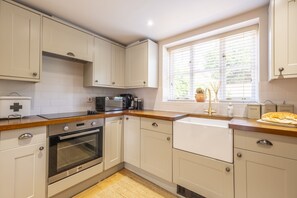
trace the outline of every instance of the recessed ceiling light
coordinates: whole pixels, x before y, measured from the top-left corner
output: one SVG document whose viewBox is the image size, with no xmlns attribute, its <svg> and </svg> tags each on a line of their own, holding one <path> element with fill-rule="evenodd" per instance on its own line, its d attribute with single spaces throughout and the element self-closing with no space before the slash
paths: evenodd
<svg viewBox="0 0 297 198">
<path fill-rule="evenodd" d="M 147 26 L 151 27 L 152 25 L 153 27 L 154 23 L 152 20 L 148 20 L 147 22 Z"/>
</svg>

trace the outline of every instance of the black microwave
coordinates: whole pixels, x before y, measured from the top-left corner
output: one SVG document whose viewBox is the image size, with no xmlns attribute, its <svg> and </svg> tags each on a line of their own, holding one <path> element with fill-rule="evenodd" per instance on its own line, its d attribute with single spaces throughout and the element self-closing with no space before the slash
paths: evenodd
<svg viewBox="0 0 297 198">
<path fill-rule="evenodd" d="M 104 96 L 106 97 L 96 97 L 95 99 L 96 107 L 96 111 L 101 112 L 117 111 L 121 111 L 121 110 L 125 109 L 124 106 L 124 101 L 123 97 L 108 97 Z"/>
</svg>

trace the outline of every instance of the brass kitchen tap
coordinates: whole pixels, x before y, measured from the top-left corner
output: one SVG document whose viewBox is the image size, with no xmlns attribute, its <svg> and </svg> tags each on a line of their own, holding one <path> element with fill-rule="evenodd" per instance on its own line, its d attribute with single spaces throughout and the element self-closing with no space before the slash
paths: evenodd
<svg viewBox="0 0 297 198">
<path fill-rule="evenodd" d="M 206 88 L 205 90 L 205 96 L 207 93 L 206 92 L 208 92 L 209 96 L 209 105 L 208 110 L 206 110 L 204 111 L 208 113 L 208 116 L 212 116 L 213 113 L 216 113 L 216 111 L 212 109 L 211 98 L 211 92 L 209 88 Z"/>
</svg>

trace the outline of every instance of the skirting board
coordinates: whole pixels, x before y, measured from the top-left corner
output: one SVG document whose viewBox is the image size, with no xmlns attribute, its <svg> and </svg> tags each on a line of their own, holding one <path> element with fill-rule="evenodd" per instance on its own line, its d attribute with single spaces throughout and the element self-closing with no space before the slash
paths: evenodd
<svg viewBox="0 0 297 198">
<path fill-rule="evenodd" d="M 153 183 L 170 192 L 176 195 L 177 185 L 169 182 L 156 176 L 149 173 L 141 169 L 130 164 L 125 162 L 124 165 L 125 168 L 144 178 Z"/>
</svg>

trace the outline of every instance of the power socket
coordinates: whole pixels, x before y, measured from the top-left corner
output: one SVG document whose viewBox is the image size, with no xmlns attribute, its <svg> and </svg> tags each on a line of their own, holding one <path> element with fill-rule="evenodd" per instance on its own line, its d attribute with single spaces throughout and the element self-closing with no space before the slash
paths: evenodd
<svg viewBox="0 0 297 198">
<path fill-rule="evenodd" d="M 92 97 L 88 97 L 87 99 L 87 103 L 92 103 L 93 102 L 93 98 Z"/>
</svg>

